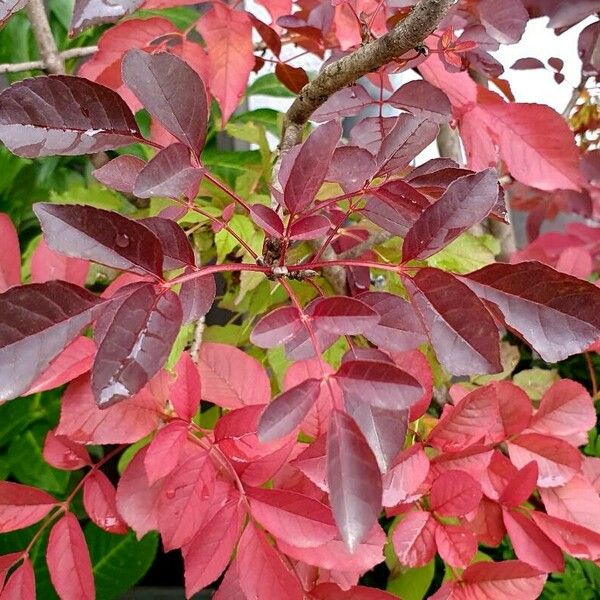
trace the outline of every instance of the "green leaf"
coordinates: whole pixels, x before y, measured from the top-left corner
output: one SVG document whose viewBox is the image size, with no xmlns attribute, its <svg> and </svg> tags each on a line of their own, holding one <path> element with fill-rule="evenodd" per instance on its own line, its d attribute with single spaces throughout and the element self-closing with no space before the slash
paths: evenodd
<svg viewBox="0 0 600 600">
<path fill-rule="evenodd" d="M 428 259 L 428 263 L 432 266 L 443 270 L 461 274 L 469 273 L 494 262 L 495 256 L 500 250 L 500 242 L 490 235 L 476 236 L 468 232 L 461 235 L 438 253 Z"/>
<path fill-rule="evenodd" d="M 265 95 L 275 97 L 289 98 L 294 97 L 294 94 L 281 84 L 274 73 L 269 73 L 260 77 L 259 77 L 247 88 L 246 93 L 247 96 L 256 95 Z"/>
<path fill-rule="evenodd" d="M 513 382 L 525 391 L 532 400 L 540 400 L 546 391 L 560 378 L 556 370 L 550 370 L 538 368 L 522 370 L 513 377 Z"/>
<path fill-rule="evenodd" d="M 432 560 L 422 567 L 410 569 L 387 583 L 387 591 L 405 600 L 422 600 L 429 588 L 433 579 L 435 568 L 435 560 Z"/>
<path fill-rule="evenodd" d="M 138 451 L 149 443 L 151 439 L 153 434 L 150 434 L 145 437 L 131 445 L 120 455 L 117 465 L 117 469 L 120 475 L 122 475 L 126 468 Z"/>
<path fill-rule="evenodd" d="M 36 420 L 44 417 L 45 413 L 39 406 L 39 399 L 42 394 L 36 394 L 30 396 L 13 400 L 0 405 L 0 447 L 9 444 L 13 437 L 17 435 Z"/>
<path fill-rule="evenodd" d="M 91 558 L 96 589 L 96 600 L 110 600 L 121 598 L 125 592 L 134 586 L 146 573 L 154 561 L 158 546 L 158 536 L 155 532 L 151 532 L 138 541 L 133 532 L 123 535 L 110 534 L 97 527 L 90 522 L 85 528 L 84 532 Z"/>
<path fill-rule="evenodd" d="M 19 482 L 44 489 L 50 492 L 59 493 L 66 491 L 70 476 L 69 471 L 61 471 L 50 466 L 43 460 L 42 451 L 45 437 L 50 428 L 48 424 L 38 423 L 15 438 L 9 447 L 9 452 L 11 471 Z"/>
<path fill-rule="evenodd" d="M 230 123 L 246 123 L 250 122 L 263 125 L 267 131 L 278 137 L 281 132 L 282 113 L 270 108 L 261 108 L 250 111 L 241 113 L 238 115 L 234 115 L 230 121 Z"/>
<path fill-rule="evenodd" d="M 198 12 L 191 7 L 187 6 L 182 6 L 178 7 L 174 7 L 162 8 L 158 10 L 153 9 L 149 10 L 141 10 L 136 12 L 136 17 L 141 18 L 145 18 L 155 16 L 166 18 L 172 22 L 175 27 L 181 30 L 185 30 L 194 24 L 198 19 Z"/>
</svg>

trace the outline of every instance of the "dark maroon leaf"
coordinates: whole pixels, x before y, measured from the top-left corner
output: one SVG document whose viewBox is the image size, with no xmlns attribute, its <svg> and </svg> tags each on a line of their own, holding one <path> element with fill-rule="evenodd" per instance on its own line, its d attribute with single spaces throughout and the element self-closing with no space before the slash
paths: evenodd
<svg viewBox="0 0 600 600">
<path fill-rule="evenodd" d="M 562 71 L 562 70 L 564 66 L 564 62 L 562 59 L 555 57 L 551 57 L 548 59 L 548 63 L 551 68 L 558 72 Z"/>
<path fill-rule="evenodd" d="M 260 319 L 253 329 L 250 338 L 253 344 L 263 348 L 273 348 L 282 344 L 292 338 L 303 325 L 298 310 L 292 306 L 288 306 L 275 309 Z"/>
<path fill-rule="evenodd" d="M 382 491 L 381 475 L 374 455 L 358 426 L 350 416 L 338 410 L 333 410 L 327 437 L 327 479 L 330 492 L 330 502 L 336 522 L 347 547 L 351 553 L 367 536 L 377 521 L 381 509 Z"/>
<path fill-rule="evenodd" d="M 0 26 L 3 25 L 6 20 L 16 12 L 21 9 L 25 7 L 29 0 L 0 0 Z"/>
<path fill-rule="evenodd" d="M 415 308 L 420 314 L 429 338 L 441 364 L 453 375 L 464 375 L 488 373 L 497 373 L 502 371 L 499 348 L 499 332 L 491 315 L 478 297 L 469 291 L 468 287 L 451 274 L 433 268 L 426 268 L 420 270 L 413 279 L 403 279 Z"/>
<path fill-rule="evenodd" d="M 423 389 L 421 385 L 414 377 L 390 362 L 383 362 L 378 360 L 361 359 L 344 361 L 334 376 L 342 389 L 345 399 L 366 403 L 372 406 L 396 411 L 407 409 L 419 399 L 423 393 Z"/>
<path fill-rule="evenodd" d="M 530 57 L 520 58 L 513 64 L 511 68 L 515 70 L 545 69 L 545 67 L 543 62 L 539 59 Z"/>
<path fill-rule="evenodd" d="M 84 289 L 66 282 L 54 280 L 45 283 L 14 287 L 0 295 L 0 400 L 8 400 L 17 397 L 28 389 L 35 379 L 68 344 L 77 337 L 82 329 L 92 321 L 93 311 L 102 301 Z"/>
<path fill-rule="evenodd" d="M 111 0 L 109 3 L 104 0 L 75 0 L 73 14 L 70 29 L 70 34 L 75 35 L 79 33 L 83 30 L 94 25 L 105 23 L 112 23 L 124 16 L 131 13 L 143 4 L 143 0 Z"/>
<path fill-rule="evenodd" d="M 145 386 L 152 377 L 160 370 L 167 358 L 182 322 L 182 307 L 176 294 L 170 290 L 158 290 L 151 284 L 145 284 L 128 296 L 118 309 L 98 349 L 96 359 L 92 369 L 92 388 L 98 407 L 103 408 L 132 396 Z"/>
<path fill-rule="evenodd" d="M 93 171 L 92 174 L 99 182 L 108 187 L 127 194 L 133 194 L 134 187 L 137 177 L 147 163 L 141 159 L 132 155 L 120 155 L 103 166 Z"/>
<path fill-rule="evenodd" d="M 477 295 L 493 303 L 500 309 L 508 326 L 517 331 L 540 355 L 546 362 L 556 362 L 585 350 L 590 343 L 600 338 L 600 289 L 585 281 L 557 271 L 545 265 L 535 262 L 525 262 L 517 264 L 494 264 L 472 273 L 463 280 Z"/>
<path fill-rule="evenodd" d="M 215 300 L 216 294 L 216 285 L 214 275 L 209 274 L 203 276 L 194 278 L 183 283 L 180 290 L 179 297 L 182 306 L 183 314 L 183 324 L 187 324 L 198 320 L 209 312 Z"/>
<path fill-rule="evenodd" d="M 335 149 L 326 178 L 329 181 L 338 182 L 346 194 L 360 190 L 365 184 L 377 171 L 377 165 L 374 157 L 368 150 L 355 146 L 341 146 Z"/>
<path fill-rule="evenodd" d="M 425 333 L 416 313 L 411 304 L 400 297 L 393 294 L 382 292 L 367 292 L 357 296 L 360 300 L 375 310 L 380 316 L 379 323 L 365 330 L 363 334 L 367 339 L 381 349 L 396 352 L 400 352 L 414 349 L 427 340 Z"/>
<path fill-rule="evenodd" d="M 371 405 L 358 397 L 345 398 L 345 406 L 347 411 L 360 428 L 376 458 L 380 470 L 383 474 L 390 469 L 396 456 L 403 449 L 404 445 L 408 422 L 408 410 L 391 410 Z"/>
<path fill-rule="evenodd" d="M 411 112 L 414 116 L 427 118 L 437 123 L 447 123 L 452 117 L 451 105 L 446 95 L 438 88 L 423 80 L 417 80 L 406 83 L 393 94 L 387 101 L 391 106 Z"/>
<path fill-rule="evenodd" d="M 161 244 L 163 255 L 163 269 L 169 270 L 186 266 L 194 266 L 195 262 L 193 249 L 184 231 L 175 221 L 159 217 L 149 217 L 138 221 L 153 232 L 159 240 Z"/>
<path fill-rule="evenodd" d="M 150 54 L 138 49 L 132 49 L 124 57 L 122 67 L 123 80 L 152 116 L 160 121 L 165 128 L 198 155 L 204 144 L 208 115 L 207 95 L 204 84 L 196 72 L 184 61 L 171 53 L 165 52 Z"/>
<path fill-rule="evenodd" d="M 298 428 L 314 404 L 320 392 L 321 381 L 316 379 L 307 379 L 275 397 L 262 413 L 258 426 L 258 435 L 261 442 L 270 442 L 286 436 Z"/>
<path fill-rule="evenodd" d="M 254 222 L 268 234 L 279 238 L 283 237 L 284 230 L 284 226 L 278 214 L 270 208 L 261 204 L 254 204 L 250 210 L 250 215 Z"/>
<path fill-rule="evenodd" d="M 600 69 L 600 21 L 595 21 L 586 27 L 580 34 L 578 41 L 578 53 L 582 63 L 582 74 L 595 77 Z"/>
<path fill-rule="evenodd" d="M 310 215 L 294 221 L 290 228 L 289 234 L 290 240 L 314 240 L 327 234 L 331 226 L 331 223 L 328 218 L 323 215 Z"/>
<path fill-rule="evenodd" d="M 478 173 L 462 177 L 453 182 L 439 200 L 425 209 L 406 235 L 402 249 L 403 263 L 418 258 L 424 259 L 439 251 L 471 226 L 480 223 L 492 210 L 496 204 L 498 196 L 498 183 L 495 169 L 488 169 Z"/>
<path fill-rule="evenodd" d="M 314 302 L 312 314 L 318 326 L 327 331 L 340 335 L 350 335 L 359 334 L 377 324 L 380 316 L 368 305 L 355 298 L 340 296 L 333 296 L 319 299 Z"/>
<path fill-rule="evenodd" d="M 316 354 L 313 342 L 309 334 L 307 327 L 303 326 L 284 344 L 286 355 L 291 361 L 303 360 L 313 358 Z M 325 330 L 319 327 L 314 319 L 311 323 L 318 347 L 320 352 L 324 352 L 328 348 L 338 339 L 339 335 Z"/>
<path fill-rule="evenodd" d="M 274 29 L 256 17 L 252 13 L 248 12 L 248 15 L 254 27 L 268 48 L 275 56 L 279 56 L 281 49 L 281 41 L 280 37 Z"/>
<path fill-rule="evenodd" d="M 175 143 L 161 150 L 148 162 L 140 172 L 134 186 L 133 194 L 140 198 L 165 197 L 176 199 L 184 197 L 190 200 L 197 195 L 199 186 L 204 170 L 191 164 L 189 148 L 183 144 Z"/>
<path fill-rule="evenodd" d="M 310 205 L 322 184 L 327 173 L 329 163 L 341 135 L 341 128 L 338 122 L 332 121 L 316 128 L 302 145 L 291 167 L 284 189 L 284 201 L 291 213 L 300 213 Z"/>
<path fill-rule="evenodd" d="M 296 94 L 300 93 L 300 92 L 305 85 L 309 83 L 308 77 L 304 69 L 300 67 L 294 67 L 286 63 L 278 62 L 275 67 L 275 73 L 280 82 L 291 91 Z"/>
<path fill-rule="evenodd" d="M 67 76 L 34 77 L 17 82 L 0 93 L 0 140 L 16 155 L 31 158 L 52 155 L 77 155 L 94 153 L 116 148 L 143 140 L 132 113 L 120 96 L 111 89 L 82 78 Z"/>
<path fill-rule="evenodd" d="M 326 122 L 338 118 L 356 115 L 361 109 L 374 103 L 374 99 L 369 94 L 363 86 L 359 84 L 354 84 L 335 93 L 310 116 L 311 120 L 318 122 Z"/>
<path fill-rule="evenodd" d="M 46 242 L 52 250 L 73 257 L 86 259 L 118 269 L 138 272 L 144 274 L 148 273 L 161 277 L 163 258 L 160 241 L 147 227 L 118 213 L 81 205 L 62 205 L 46 203 L 36 203 L 33 209 L 40 221 Z"/>
</svg>

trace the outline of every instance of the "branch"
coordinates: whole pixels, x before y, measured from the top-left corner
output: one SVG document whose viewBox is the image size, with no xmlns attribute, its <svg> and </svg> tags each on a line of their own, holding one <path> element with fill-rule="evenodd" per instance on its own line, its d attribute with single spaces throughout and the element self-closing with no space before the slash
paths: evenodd
<svg viewBox="0 0 600 600">
<path fill-rule="evenodd" d="M 12 63 L 0 64 L 0 74 L 7 73 L 14 73 L 32 70 L 44 70 L 47 68 L 45 63 L 42 59 L 41 60 L 33 61 L 18 63 Z M 63 51 L 57 54 L 62 63 L 63 62 L 69 59 L 89 56 L 93 54 L 98 50 L 98 46 L 85 46 L 87 47 L 74 48 Z"/>
<path fill-rule="evenodd" d="M 26 10 L 33 30 L 44 67 L 52 74 L 65 74 L 65 69 L 64 62 L 61 57 L 57 47 L 50 27 L 43 0 L 29 0 Z"/>
</svg>

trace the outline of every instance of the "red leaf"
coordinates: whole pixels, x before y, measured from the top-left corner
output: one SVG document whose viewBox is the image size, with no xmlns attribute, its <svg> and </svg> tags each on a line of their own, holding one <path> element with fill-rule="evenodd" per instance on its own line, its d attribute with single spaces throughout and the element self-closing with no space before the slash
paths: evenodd
<svg viewBox="0 0 600 600">
<path fill-rule="evenodd" d="M 269 380 L 263 367 L 257 360 L 235 347 L 224 344 L 210 343 L 203 343 L 200 350 L 198 366 L 202 383 L 202 398 L 224 408 L 232 409 L 255 404 L 266 404 L 271 396 L 271 389 Z"/>
<path fill-rule="evenodd" d="M 69 438 L 62 436 L 57 436 L 55 431 L 50 430 L 46 436 L 43 451 L 43 457 L 46 462 L 57 469 L 70 470 L 75 470 L 87 466 L 91 466 L 91 460 L 87 451 L 83 445 L 73 442 Z"/>
<path fill-rule="evenodd" d="M 90 206 L 38 203 L 33 206 L 36 215 L 40 221 L 46 241 L 51 249 L 67 256 L 83 258 L 121 270 L 161 276 L 163 259 L 160 241 L 149 229 L 137 222 L 114 212 L 95 208 Z"/>
<path fill-rule="evenodd" d="M 21 261 L 18 236 L 16 230 L 9 217 L 5 213 L 0 213 L 0 236 L 3 241 L 3 253 L 0 262 L 0 294 L 10 287 L 21 284 Z"/>
<path fill-rule="evenodd" d="M 444 516 L 462 516 L 476 509 L 482 497 L 481 485 L 467 473 L 459 470 L 451 470 L 443 473 L 434 481 L 431 489 L 430 504 L 431 509 Z"/>
<path fill-rule="evenodd" d="M 14 83 L 0 94 L 0 138 L 10 151 L 20 156 L 31 158 L 52 155 L 71 155 L 90 154 L 113 149 L 143 140 L 133 115 L 119 95 L 106 87 L 78 77 L 57 75 L 50 77 L 36 77 Z"/>
<path fill-rule="evenodd" d="M 504 490 L 499 497 L 499 502 L 508 506 L 518 506 L 527 500 L 533 492 L 537 484 L 538 476 L 538 467 L 536 462 L 532 461 L 526 465 L 521 469 L 508 481 Z"/>
<path fill-rule="evenodd" d="M 453 567 L 462 568 L 466 568 L 471 562 L 477 550 L 477 541 L 474 534 L 463 525 L 451 525 L 438 523 L 435 529 L 435 542 L 439 553 L 444 562 Z"/>
<path fill-rule="evenodd" d="M 509 381 L 492 382 L 493 383 L 486 387 L 490 394 L 494 394 L 497 400 L 500 419 L 496 426 L 488 433 L 488 438 L 494 442 L 499 442 L 503 441 L 508 437 L 522 432 L 530 424 L 532 408 L 530 399 L 523 390 Z"/>
<path fill-rule="evenodd" d="M 381 478 L 375 457 L 367 442 L 355 422 L 347 414 L 334 409 L 327 437 L 327 477 L 329 485 L 331 505 L 336 522 L 349 551 L 353 552 L 366 537 L 376 522 L 381 509 L 382 487 Z"/>
<path fill-rule="evenodd" d="M 81 377 L 71 383 L 64 394 L 62 400 L 60 421 L 56 433 L 79 443 L 110 444 L 133 443 L 144 437 L 155 429 L 160 421 L 160 416 L 167 399 L 158 392 L 160 376 L 131 398 L 105 409 L 99 409 L 95 402 L 88 377 Z"/>
<path fill-rule="evenodd" d="M 212 600 L 247 600 L 247 597 L 242 590 L 240 586 L 240 577 L 238 571 L 237 560 L 235 557 L 226 572 L 224 577 Z"/>
<path fill-rule="evenodd" d="M 262 317 L 254 327 L 250 336 L 252 343 L 263 348 L 274 348 L 284 343 L 289 340 L 304 326 L 300 318 L 300 314 L 297 308 L 292 306 L 285 306 L 274 309 L 266 315 Z"/>
<path fill-rule="evenodd" d="M 24 394 L 27 395 L 52 389 L 60 386 L 78 377 L 91 369 L 96 352 L 96 346 L 93 341 L 86 337 L 80 336 L 66 346 L 62 352 L 52 361 L 47 369 L 37 377 L 31 386 Z"/>
<path fill-rule="evenodd" d="M 208 114 L 208 104 L 204 84 L 198 75 L 185 61 L 167 52 L 149 54 L 137 49 L 128 50 L 123 60 L 122 69 L 123 80 L 134 93 L 153 118 L 157 119 L 161 124 L 183 144 L 187 145 L 195 154 L 199 153 L 204 144 Z"/>
<path fill-rule="evenodd" d="M 189 148 L 183 144 L 176 143 L 168 146 L 157 153 L 141 170 L 135 182 L 133 191 L 134 195 L 140 198 L 163 197 L 178 199 L 184 197 L 191 201 L 197 195 L 200 182 L 204 173 L 203 169 L 192 165 Z"/>
<path fill-rule="evenodd" d="M 120 534 L 125 534 L 128 530 L 127 526 L 123 521 L 117 510 L 116 503 L 116 490 L 108 478 L 100 470 L 95 470 L 89 474 L 85 480 L 83 490 L 83 502 L 85 510 L 92 521 L 99 527 L 111 533 Z"/>
<path fill-rule="evenodd" d="M 407 409 L 421 397 L 423 389 L 416 379 L 392 363 L 364 359 L 362 360 L 350 360 L 343 362 L 335 375 L 336 380 L 340 386 L 346 398 L 355 398 L 376 407 L 397 410 Z"/>
<path fill-rule="evenodd" d="M 483 498 L 476 512 L 467 516 L 468 526 L 475 534 L 479 542 L 492 547 L 496 547 L 500 544 L 506 533 L 502 517 L 502 510 L 499 504 L 484 497 Z"/>
<path fill-rule="evenodd" d="M 292 92 L 296 94 L 300 93 L 304 86 L 310 82 L 304 69 L 300 67 L 294 67 L 285 63 L 277 62 L 275 66 L 275 73 L 279 81 Z"/>
<path fill-rule="evenodd" d="M 93 319 L 93 311 L 102 301 L 84 289 L 65 282 L 53 281 L 40 284 L 32 284 L 21 287 L 14 287 L 0 295 L 0 401 L 16 398 L 27 390 L 41 373 L 47 369 L 51 362 L 80 332 Z"/>
<path fill-rule="evenodd" d="M 58 503 L 53 497 L 41 490 L 12 482 L 2 481 L 0 485 L 0 532 L 6 533 L 27 527 L 41 520 Z"/>
<path fill-rule="evenodd" d="M 203 589 L 220 576 L 228 564 L 243 523 L 244 513 L 240 506 L 240 498 L 234 498 L 222 507 L 200 530 L 188 545 L 184 546 L 182 550 L 185 567 L 185 582 L 186 596 L 190 597 Z"/>
<path fill-rule="evenodd" d="M 148 447 L 144 460 L 144 464 L 150 485 L 173 472 L 178 463 L 182 451 L 188 435 L 188 423 L 183 421 L 176 420 L 170 422 L 160 429 Z"/>
<path fill-rule="evenodd" d="M 145 284 L 130 294 L 117 310 L 107 331 L 99 346 L 92 372 L 92 389 L 99 407 L 103 408 L 137 394 L 161 368 L 168 357 L 182 322 L 182 309 L 177 295 L 169 289 L 159 293 L 152 284 Z"/>
<path fill-rule="evenodd" d="M 562 440 L 556 438 L 535 433 L 518 435 L 507 444 L 510 460 L 520 469 L 533 460 L 537 463 L 539 472 L 537 484 L 541 488 L 561 486 L 568 482 L 581 468 L 582 458 L 578 450 Z"/>
<path fill-rule="evenodd" d="M 411 568 L 419 567 L 425 565 L 435 556 L 436 548 L 434 537 L 437 523 L 428 511 L 414 511 L 406 514 L 393 530 L 391 540 L 396 554 L 400 563 Z"/>
<path fill-rule="evenodd" d="M 304 419 L 316 401 L 321 389 L 321 380 L 313 379 L 307 379 L 297 385 L 281 393 L 271 401 L 262 414 L 258 426 L 258 436 L 261 442 L 269 442 L 286 436 L 297 430 Z"/>
<path fill-rule="evenodd" d="M 420 495 L 416 492 L 427 477 L 429 470 L 429 461 L 423 449 L 422 444 L 418 443 L 403 451 L 396 459 L 391 468 L 383 477 L 383 506 L 392 507 L 398 504 L 411 502 Z"/>
<path fill-rule="evenodd" d="M 323 182 L 327 174 L 329 163 L 341 135 L 341 127 L 337 122 L 331 121 L 316 128 L 301 146 L 295 158 L 285 183 L 280 176 L 280 182 L 283 187 L 285 204 L 292 214 L 302 213 L 312 202 Z"/>
<path fill-rule="evenodd" d="M 537 527 L 535 523 L 520 512 L 503 509 L 503 520 L 516 555 L 520 560 L 545 573 L 560 571 L 564 570 L 564 562 L 561 550 Z"/>
<path fill-rule="evenodd" d="M 278 214 L 273 209 L 261 204 L 254 204 L 250 210 L 250 215 L 253 221 L 268 234 L 279 238 L 283 237 L 284 231 L 284 226 Z"/>
<path fill-rule="evenodd" d="M 191 421 L 198 409 L 201 398 L 201 384 L 199 372 L 189 353 L 183 352 L 174 369 L 176 377 L 175 381 L 171 385 L 169 391 L 169 399 L 178 416 L 185 421 Z"/>
<path fill-rule="evenodd" d="M 388 98 L 387 103 L 396 108 L 407 110 L 417 117 L 424 117 L 441 124 L 450 121 L 452 116 L 450 103 L 446 95 L 438 88 L 423 80 L 409 81 L 401 87 Z"/>
<path fill-rule="evenodd" d="M 36 595 L 35 576 L 33 568 L 29 558 L 25 557 L 22 564 L 13 572 L 1 593 L 2 600 L 36 600 Z"/>
<path fill-rule="evenodd" d="M 108 187 L 127 194 L 133 194 L 135 183 L 140 172 L 146 164 L 145 161 L 135 156 L 126 154 L 118 156 L 99 168 L 94 170 L 92 174 L 99 182 Z"/>
<path fill-rule="evenodd" d="M 76 259 L 66 257 L 56 253 L 49 249 L 44 239 L 42 239 L 36 248 L 31 259 L 31 280 L 35 283 L 41 283 L 52 280 L 60 279 L 80 286 L 84 286 L 87 276 L 89 265 L 87 261 Z"/>
<path fill-rule="evenodd" d="M 309 548 L 320 546 L 336 537 L 337 531 L 330 508 L 317 500 L 293 491 L 275 490 L 269 490 L 257 488 L 251 488 L 246 491 L 249 498 L 252 515 L 267 531 L 277 538 L 300 548 Z"/>
<path fill-rule="evenodd" d="M 294 221 L 290 228 L 290 240 L 313 240 L 326 235 L 330 229 L 332 225 L 328 218 L 323 215 L 310 215 Z M 350 298 L 345 298 L 346 300 L 350 300 Z"/>
<path fill-rule="evenodd" d="M 536 262 L 526 262 L 513 265 L 498 263 L 482 268 L 462 280 L 481 297 L 497 305 L 508 325 L 516 330 L 548 362 L 556 362 L 586 349 L 587 345 L 600 338 L 600 290 L 592 284 L 555 271 L 551 268 Z"/>
<path fill-rule="evenodd" d="M 453 275 L 433 268 L 422 268 L 413 279 L 404 278 L 403 281 L 409 293 L 413 305 L 420 315 L 437 356 L 442 365 L 454 375 L 462 375 L 501 372 L 498 330 L 491 316 L 479 298 L 474 294 L 470 294 L 467 287 Z"/>
<path fill-rule="evenodd" d="M 222 117 L 221 121 L 223 128 L 237 107 L 245 91 L 249 75 L 254 66 L 254 61 L 252 37 L 252 23 L 247 13 L 233 9 L 223 4 L 215 3 L 210 10 L 199 19 L 196 25 L 206 44 L 210 61 L 210 78 L 208 84 L 209 89 L 219 104 Z"/>
<path fill-rule="evenodd" d="M 237 558 L 238 568 L 241 575 L 239 582 L 241 588 L 246 596 L 250 598 L 284 598 L 291 600 L 303 600 L 303 591 L 297 578 L 288 569 L 276 551 L 267 541 L 263 533 L 256 529 L 253 524 L 249 523 L 241 537 L 238 549 Z"/>
<path fill-rule="evenodd" d="M 66 512 L 64 516 L 53 526 L 49 536 L 46 557 L 51 580 L 61 600 L 93 600 L 95 596 L 95 588 L 91 562 L 86 542 L 77 518 L 71 512 Z"/>
<path fill-rule="evenodd" d="M 281 51 L 282 43 L 280 38 L 277 32 L 251 13 L 247 13 L 256 31 L 260 36 L 267 47 L 275 56 L 279 56 Z"/>
<path fill-rule="evenodd" d="M 477 173 L 461 177 L 451 183 L 439 199 L 423 211 L 406 235 L 402 249 L 402 261 L 406 262 L 419 258 L 424 259 L 434 254 L 446 246 L 470 227 L 479 223 L 490 214 L 497 201 L 498 193 L 497 175 L 495 169 L 489 169 Z"/>
</svg>

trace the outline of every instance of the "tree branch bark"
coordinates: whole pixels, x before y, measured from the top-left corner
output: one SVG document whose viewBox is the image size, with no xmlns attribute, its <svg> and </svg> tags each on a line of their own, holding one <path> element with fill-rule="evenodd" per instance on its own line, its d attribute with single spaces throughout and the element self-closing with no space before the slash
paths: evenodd
<svg viewBox="0 0 600 600">
<path fill-rule="evenodd" d="M 14 73 L 32 70 L 43 70 L 47 69 L 46 63 L 42 60 L 36 60 L 38 61 L 33 61 L 18 63 L 12 63 L 0 64 L 0 74 L 7 73 Z M 58 53 L 58 57 L 61 62 L 70 59 L 90 56 L 98 50 L 98 46 L 85 46 L 87 47 L 73 48 Z"/>
<path fill-rule="evenodd" d="M 43 0 L 29 0 L 26 10 L 34 33 L 43 64 L 48 72 L 54 74 L 65 74 L 65 69 L 64 61 L 61 57 L 51 31 L 45 6 Z"/>
</svg>

